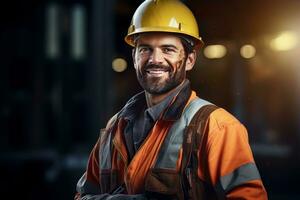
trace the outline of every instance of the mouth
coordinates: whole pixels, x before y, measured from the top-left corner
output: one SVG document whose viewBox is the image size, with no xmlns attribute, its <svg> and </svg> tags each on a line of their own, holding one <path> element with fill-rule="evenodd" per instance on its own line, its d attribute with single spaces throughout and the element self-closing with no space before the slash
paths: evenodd
<svg viewBox="0 0 300 200">
<path fill-rule="evenodd" d="M 169 73 L 169 70 L 168 69 L 160 68 L 149 68 L 145 70 L 148 75 L 158 77 L 163 76 Z"/>
</svg>

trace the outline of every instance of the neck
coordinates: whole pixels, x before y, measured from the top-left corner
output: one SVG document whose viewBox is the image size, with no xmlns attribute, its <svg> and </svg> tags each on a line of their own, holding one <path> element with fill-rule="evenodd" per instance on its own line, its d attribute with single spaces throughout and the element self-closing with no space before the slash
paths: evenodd
<svg viewBox="0 0 300 200">
<path fill-rule="evenodd" d="M 165 93 L 161 94 L 151 94 L 146 91 L 145 92 L 147 104 L 148 107 L 151 107 L 160 103 L 161 102 L 167 97 L 171 94 L 184 83 L 184 80 L 181 84 L 169 91 Z"/>
</svg>

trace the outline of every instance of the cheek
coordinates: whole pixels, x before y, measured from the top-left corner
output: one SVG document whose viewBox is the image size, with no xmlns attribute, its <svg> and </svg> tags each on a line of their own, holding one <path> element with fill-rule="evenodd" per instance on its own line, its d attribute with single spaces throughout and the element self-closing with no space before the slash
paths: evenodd
<svg viewBox="0 0 300 200">
<path fill-rule="evenodd" d="M 140 71 L 141 67 L 141 65 L 142 67 L 144 62 L 143 59 L 139 56 L 135 56 L 134 65 L 135 69 L 139 71 Z"/>
<path fill-rule="evenodd" d="M 178 62 L 177 63 L 177 68 L 180 68 L 184 66 L 185 58 L 185 54 L 184 50 L 181 50 L 179 54 Z"/>
<path fill-rule="evenodd" d="M 166 59 L 166 60 L 171 67 L 172 67 L 174 71 L 178 71 L 178 70 L 180 71 L 182 67 L 184 67 L 185 58 L 185 54 L 184 51 L 180 51 L 177 57 L 173 59 Z"/>
<path fill-rule="evenodd" d="M 145 65 L 148 61 L 149 57 L 148 59 L 148 56 L 144 55 L 140 55 L 136 56 L 136 60 L 135 58 L 137 64 L 139 65 L 137 66 L 141 66 L 140 67 Z"/>
</svg>

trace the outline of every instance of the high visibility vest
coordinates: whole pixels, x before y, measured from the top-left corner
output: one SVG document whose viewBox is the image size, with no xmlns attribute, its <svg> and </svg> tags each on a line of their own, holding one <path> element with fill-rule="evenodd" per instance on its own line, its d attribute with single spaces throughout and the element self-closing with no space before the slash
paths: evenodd
<svg viewBox="0 0 300 200">
<path fill-rule="evenodd" d="M 118 187 L 123 184 L 126 189 L 128 194 L 134 194 L 147 192 L 159 195 L 166 195 L 173 198 L 179 199 L 183 199 L 185 195 L 183 189 L 184 182 L 181 168 L 181 164 L 183 153 L 184 134 L 192 119 L 196 112 L 202 107 L 211 103 L 192 95 L 181 116 L 177 121 L 168 121 L 158 120 L 136 154 L 129 163 L 122 132 L 126 126 L 126 121 L 122 119 L 118 119 L 115 123 L 114 128 L 109 132 L 102 134 L 100 138 L 99 161 L 99 174 L 101 193 L 110 193 Z M 204 191 L 198 187 L 197 191 Z M 201 188 L 204 184 L 198 184 Z"/>
</svg>

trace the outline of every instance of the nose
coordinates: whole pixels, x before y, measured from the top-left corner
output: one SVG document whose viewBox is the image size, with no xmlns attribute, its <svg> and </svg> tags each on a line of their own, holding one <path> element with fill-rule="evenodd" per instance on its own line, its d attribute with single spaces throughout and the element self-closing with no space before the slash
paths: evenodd
<svg viewBox="0 0 300 200">
<path fill-rule="evenodd" d="M 153 50 L 149 58 L 149 63 L 152 64 L 162 64 L 164 59 L 163 60 L 163 55 L 161 51 L 158 49 L 153 49 Z"/>
</svg>

